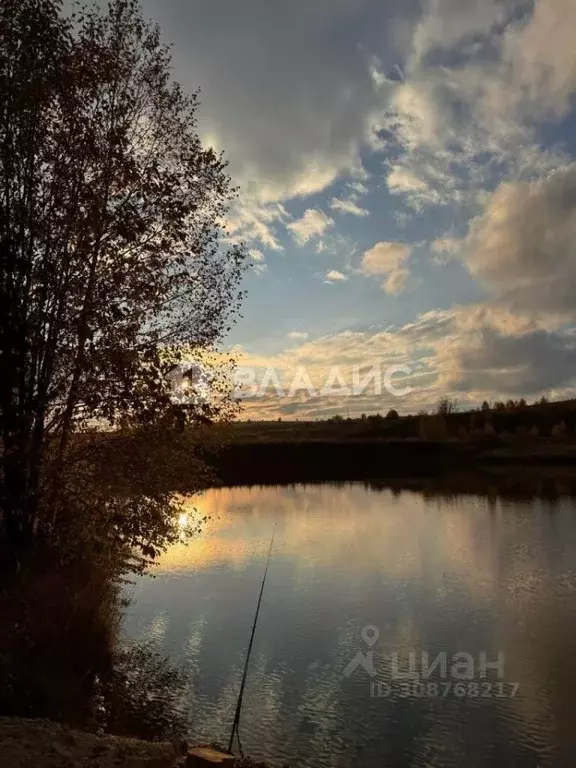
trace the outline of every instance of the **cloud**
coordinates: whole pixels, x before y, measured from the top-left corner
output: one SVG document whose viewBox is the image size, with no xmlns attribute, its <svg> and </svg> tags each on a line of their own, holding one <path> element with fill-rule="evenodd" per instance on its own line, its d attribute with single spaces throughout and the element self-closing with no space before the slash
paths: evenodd
<svg viewBox="0 0 576 768">
<path fill-rule="evenodd" d="M 360 271 L 366 276 L 387 277 L 382 283 L 383 290 L 392 295 L 397 295 L 404 290 L 409 273 L 404 264 L 412 253 L 412 247 L 406 244 L 397 242 L 380 242 L 363 254 Z"/>
<path fill-rule="evenodd" d="M 401 267 L 411 254 L 412 248 L 404 243 L 394 242 L 379 242 L 372 248 L 364 253 L 362 260 L 361 269 L 364 274 L 368 276 L 377 276 L 386 275 Z"/>
<path fill-rule="evenodd" d="M 303 245 L 313 238 L 319 237 L 324 234 L 327 230 L 334 226 L 334 221 L 323 212 L 317 209 L 307 209 L 301 219 L 291 222 L 287 227 L 291 232 L 294 238 L 298 244 Z"/>
<path fill-rule="evenodd" d="M 432 51 L 436 49 L 446 50 L 456 47 L 464 41 L 471 41 L 490 32 L 498 25 L 502 25 L 509 17 L 512 10 L 521 4 L 515 0 L 482 0 L 482 2 L 472 2 L 468 0 L 432 0 L 426 4 L 424 13 L 414 32 L 414 57 L 421 61 Z"/>
<path fill-rule="evenodd" d="M 369 189 L 364 183 L 359 181 L 355 181 L 348 184 L 348 188 L 350 191 L 351 195 L 354 199 L 358 199 L 360 196 L 368 194 Z"/>
<path fill-rule="evenodd" d="M 376 330 L 348 331 L 312 340 L 293 339 L 304 343 L 291 346 L 278 355 L 266 357 L 239 354 L 239 366 L 253 366 L 263 371 L 271 366 L 287 393 L 280 398 L 271 390 L 262 398 L 245 401 L 245 416 L 268 418 L 290 415 L 306 418 L 326 417 L 350 409 L 350 413 L 383 412 L 393 407 L 404 414 L 433 409 L 444 394 L 458 394 L 464 405 L 477 406 L 485 399 L 505 399 L 509 397 L 538 396 L 555 391 L 569 397 L 576 378 L 576 332 L 541 328 L 533 320 L 487 304 L 456 306 L 448 310 L 432 310 L 401 326 Z M 304 368 L 316 390 L 321 390 L 334 366 L 338 367 L 347 382 L 351 381 L 356 367 L 364 381 L 376 365 L 384 372 L 394 366 L 407 366 L 413 371 L 406 381 L 413 391 L 405 397 L 394 397 L 384 387 L 379 394 L 369 387 L 360 395 L 352 397 L 319 395 L 311 396 L 301 391 L 290 398 L 287 392 L 298 370 Z"/>
<path fill-rule="evenodd" d="M 452 203 L 474 206 L 481 190 L 491 190 L 501 177 L 532 178 L 543 175 L 566 162 L 563 153 L 555 148 L 544 150 L 539 146 L 534 119 L 563 116 L 574 103 L 573 97 L 576 86 L 576 61 L 569 38 L 570 30 L 576 23 L 576 4 L 569 0 L 488 0 L 479 4 L 476 0 L 428 0 L 420 21 L 414 29 L 411 48 L 401 81 L 381 76 L 379 83 L 384 99 L 389 101 L 375 127 L 382 131 L 384 144 L 389 156 L 387 182 L 390 191 L 403 197 L 410 206 L 418 210 L 426 206 Z"/>
<path fill-rule="evenodd" d="M 543 313 L 562 314 L 576 320 L 576 305 L 574 298 L 576 291 L 576 162 L 537 181 L 509 182 L 501 184 L 490 198 L 484 213 L 473 221 L 466 242 L 469 270 L 493 291 L 499 302 L 515 311 L 534 314 Z"/>
<path fill-rule="evenodd" d="M 457 252 L 461 246 L 461 241 L 457 238 L 447 236 L 434 240 L 431 244 L 431 250 L 437 254 L 453 254 Z"/>
<path fill-rule="evenodd" d="M 399 295 L 405 288 L 407 280 L 410 274 L 408 269 L 395 269 L 382 284 L 382 288 L 390 295 Z"/>
<path fill-rule="evenodd" d="M 391 194 L 404 195 L 408 196 L 418 205 L 423 202 L 428 203 L 437 203 L 441 201 L 439 193 L 430 186 L 424 179 L 419 177 L 415 171 L 406 167 L 396 166 L 391 169 L 387 177 L 387 184 Z"/>
<path fill-rule="evenodd" d="M 281 416 L 297 416 L 301 418 L 327 417 L 349 408 L 351 412 L 386 412 L 392 407 L 406 413 L 430 406 L 437 401 L 438 395 L 433 382 L 435 372 L 417 358 L 431 341 L 442 334 L 443 317 L 440 312 L 434 319 L 431 314 L 425 319 L 416 321 L 411 327 L 359 332 L 347 331 L 291 346 L 278 355 L 263 358 L 238 352 L 238 367 L 258 370 L 257 382 L 261 383 L 266 369 L 273 369 L 285 391 L 282 397 L 271 386 L 264 397 L 255 397 L 244 401 L 244 417 L 259 418 L 277 418 Z M 380 391 L 372 385 L 374 372 L 379 369 L 382 375 L 393 366 L 405 366 L 411 367 L 412 375 L 404 379 L 397 374 L 394 383 L 402 387 L 409 383 L 415 389 L 406 398 L 399 398 L 389 393 L 380 378 Z M 335 394 L 322 394 L 322 390 L 333 375 L 334 367 L 338 368 L 348 385 L 352 386 L 355 376 L 366 384 L 365 391 L 351 398 Z M 312 394 L 301 390 L 290 395 L 291 384 L 304 371 L 316 393 Z"/>
<path fill-rule="evenodd" d="M 272 3 L 266 0 L 177 0 L 143 0 L 145 11 L 159 21 L 168 40 L 175 42 L 175 74 L 188 90 L 203 88 L 199 127 L 202 135 L 218 149 L 224 149 L 234 178 L 261 202 L 273 202 L 314 194 L 326 188 L 341 174 L 361 172 L 361 150 L 374 114 L 380 107 L 380 95 L 375 91 L 371 71 L 372 55 L 382 52 L 393 61 L 405 43 L 404 21 L 395 21 L 397 6 L 375 0 L 295 0 Z M 417 0 L 407 0 L 403 14 L 416 14 Z"/>
<path fill-rule="evenodd" d="M 341 213 L 353 215 L 359 217 L 366 217 L 370 215 L 368 210 L 359 206 L 354 200 L 349 199 L 345 200 L 333 198 L 330 205 L 331 209 Z"/>
<path fill-rule="evenodd" d="M 434 254 L 433 261 L 440 265 L 445 265 L 455 258 L 462 248 L 462 241 L 461 239 L 449 236 L 444 236 L 433 241 L 430 246 L 431 251 Z"/>
<path fill-rule="evenodd" d="M 262 204 L 247 195 L 243 195 L 233 208 L 226 222 L 226 226 L 229 240 L 236 243 L 244 241 L 259 243 L 270 250 L 279 251 L 284 250 L 279 240 L 277 227 L 284 224 L 289 218 L 289 214 L 281 204 Z"/>
<path fill-rule="evenodd" d="M 307 340 L 309 336 L 308 332 L 303 332 L 293 331 L 289 333 L 288 332 L 287 337 L 293 340 Z"/>
<path fill-rule="evenodd" d="M 574 103 L 573 96 L 576 89 L 576 58 L 574 54 L 573 31 L 576 26 L 576 4 L 571 0 L 539 0 L 535 3 L 533 15 L 512 34 L 504 39 L 504 54 L 511 71 L 511 89 L 516 95 L 517 107 L 534 116 L 546 116 L 559 117 L 565 115 Z"/>
<path fill-rule="evenodd" d="M 252 261 L 251 266 L 252 270 L 255 274 L 260 275 L 264 274 L 268 272 L 268 266 L 265 262 L 265 258 L 263 253 L 257 249 L 252 249 L 248 251 L 248 255 Z"/>
<path fill-rule="evenodd" d="M 576 339 L 573 333 L 551 333 L 542 329 L 523 334 L 506 335 L 490 327 L 482 327 L 474 334 L 461 338 L 452 353 L 448 375 L 444 380 L 450 389 L 463 392 L 490 393 L 497 392 L 504 395 L 532 395 L 574 383 L 576 375 Z"/>
<path fill-rule="evenodd" d="M 331 270 L 326 273 L 325 282 L 333 283 L 334 282 L 343 282 L 348 281 L 348 277 L 344 274 L 336 270 Z"/>
</svg>

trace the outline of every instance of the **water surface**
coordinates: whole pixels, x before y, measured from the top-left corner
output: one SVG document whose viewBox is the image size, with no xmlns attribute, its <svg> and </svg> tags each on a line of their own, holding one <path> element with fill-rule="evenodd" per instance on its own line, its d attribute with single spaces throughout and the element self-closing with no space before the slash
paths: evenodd
<svg viewBox="0 0 576 768">
<path fill-rule="evenodd" d="M 190 672 L 190 739 L 227 743 L 271 535 L 276 525 L 273 553 L 256 635 L 239 731 L 245 753 L 272 765 L 333 767 L 516 766 L 527 768 L 576 765 L 575 695 L 576 663 L 573 651 L 576 634 L 576 511 L 574 499 L 511 501 L 481 496 L 450 497 L 352 484 L 212 490 L 189 503 L 210 518 L 203 531 L 189 546 L 176 546 L 162 558 L 154 578 L 143 577 L 133 587 L 125 627 L 129 637 L 148 641 Z M 474 662 L 471 680 L 455 677 L 449 662 L 456 653 L 468 653 Z M 446 653 L 446 676 L 440 665 L 426 678 L 421 667 L 423 651 L 431 661 Z M 408 672 L 411 652 L 416 665 L 417 683 L 396 678 L 393 655 L 398 653 L 398 672 Z M 501 657 L 501 677 L 495 669 L 480 677 L 481 653 L 491 662 Z M 349 665 L 355 658 L 367 661 L 352 672 Z M 373 651 L 373 671 L 367 652 Z"/>
</svg>

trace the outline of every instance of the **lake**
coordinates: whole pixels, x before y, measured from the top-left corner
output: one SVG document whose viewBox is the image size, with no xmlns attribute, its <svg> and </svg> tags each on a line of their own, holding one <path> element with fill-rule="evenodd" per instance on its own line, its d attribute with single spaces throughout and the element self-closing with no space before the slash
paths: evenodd
<svg viewBox="0 0 576 768">
<path fill-rule="evenodd" d="M 240 724 L 243 752 L 276 768 L 284 765 L 330 767 L 519 766 L 526 768 L 576 765 L 575 696 L 576 672 L 576 510 L 574 498 L 511 500 L 492 495 L 455 495 L 383 488 L 360 484 L 216 489 L 190 500 L 190 520 L 207 515 L 209 520 L 189 545 L 175 545 L 158 563 L 154 578 L 142 577 L 130 588 L 125 630 L 127 637 L 146 642 L 186 668 L 190 676 L 190 741 L 228 743 L 254 615 L 273 531 L 274 543 L 251 659 Z"/>
</svg>

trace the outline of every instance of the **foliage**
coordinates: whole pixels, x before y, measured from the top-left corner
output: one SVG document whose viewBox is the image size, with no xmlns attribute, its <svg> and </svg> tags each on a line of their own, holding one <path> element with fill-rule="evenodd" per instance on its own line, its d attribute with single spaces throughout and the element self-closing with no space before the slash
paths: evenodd
<svg viewBox="0 0 576 768">
<path fill-rule="evenodd" d="M 49 528 L 63 499 L 62 482 L 74 432 L 96 423 L 139 424 L 177 418 L 180 424 L 215 418 L 230 408 L 230 398 L 215 376 L 212 399 L 190 398 L 174 408 L 170 375 L 182 361 L 198 355 L 205 362 L 234 319 L 241 297 L 238 288 L 244 254 L 239 247 L 222 248 L 221 224 L 234 193 L 222 157 L 203 147 L 196 132 L 197 95 L 187 95 L 170 78 L 170 55 L 156 27 L 143 21 L 137 0 L 113 0 L 104 12 L 98 7 L 77 10 L 65 19 L 59 0 L 0 0 L 0 354 L 4 371 L 0 385 L 3 533 L 13 548 L 28 548 L 39 527 Z"/>
<path fill-rule="evenodd" d="M 98 705 L 96 712 L 96 728 L 106 733 L 143 739 L 149 741 L 177 741 L 185 738 L 190 719 L 191 679 L 182 668 L 175 666 L 146 644 L 138 644 L 120 648 L 114 653 L 112 666 L 97 682 L 95 697 Z"/>
<path fill-rule="evenodd" d="M 54 567 L 53 563 L 37 562 L 23 570 L 18 581 L 0 590 L 0 608 L 4 620 L 0 633 L 0 716 L 42 718 L 63 723 L 83 730 L 112 733 L 155 741 L 183 738 L 189 721 L 190 679 L 182 669 L 173 666 L 146 645 L 119 646 L 118 638 L 123 602 L 113 573 L 92 558 L 78 557 L 75 561 Z"/>
<path fill-rule="evenodd" d="M 178 433 L 159 426 L 156 430 L 147 429 L 79 435 L 74 438 L 61 478 L 61 491 L 49 532 L 43 540 L 43 547 L 59 562 L 74 562 L 78 556 L 98 561 L 111 575 L 142 571 L 171 545 L 198 532 L 206 520 L 200 518 L 193 520 L 183 531 L 180 521 L 186 496 L 186 511 L 190 511 L 190 494 L 216 483 L 216 478 L 208 465 L 207 451 L 212 461 L 219 451 L 219 433 L 209 427 Z"/>
</svg>

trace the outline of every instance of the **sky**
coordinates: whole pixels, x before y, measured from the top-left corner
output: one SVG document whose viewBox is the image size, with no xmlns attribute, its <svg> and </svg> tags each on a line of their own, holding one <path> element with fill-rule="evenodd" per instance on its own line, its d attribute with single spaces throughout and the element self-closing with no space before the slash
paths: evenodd
<svg viewBox="0 0 576 768">
<path fill-rule="evenodd" d="M 576 15 L 575 0 L 143 0 L 144 13 L 160 23 L 165 38 L 174 44 L 174 74 L 187 90 L 202 89 L 199 129 L 204 142 L 224 151 L 240 194 L 227 223 L 230 241 L 245 243 L 250 252 L 243 317 L 227 340 L 256 395 L 245 401 L 245 417 L 311 419 L 397 410 L 402 414 L 431 408 L 447 393 L 465 407 L 506 398 L 573 397 L 576 374 L 576 50 L 573 43 Z M 353 387 L 354 376 L 363 382 L 376 365 L 396 386 Z"/>
</svg>

